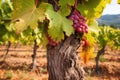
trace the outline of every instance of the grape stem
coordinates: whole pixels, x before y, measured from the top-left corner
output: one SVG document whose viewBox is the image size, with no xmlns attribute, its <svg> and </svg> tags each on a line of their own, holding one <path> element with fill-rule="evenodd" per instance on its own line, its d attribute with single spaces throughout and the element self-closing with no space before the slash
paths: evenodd
<svg viewBox="0 0 120 80">
<path fill-rule="evenodd" d="M 77 4 L 77 0 L 75 0 L 74 8 L 76 9 Z"/>
<path fill-rule="evenodd" d="M 40 0 L 36 0 L 35 4 L 36 2 L 36 8 L 38 5 L 38 1 Z"/>
<path fill-rule="evenodd" d="M 56 5 L 58 6 L 58 5 L 57 1 L 53 0 Z"/>
</svg>

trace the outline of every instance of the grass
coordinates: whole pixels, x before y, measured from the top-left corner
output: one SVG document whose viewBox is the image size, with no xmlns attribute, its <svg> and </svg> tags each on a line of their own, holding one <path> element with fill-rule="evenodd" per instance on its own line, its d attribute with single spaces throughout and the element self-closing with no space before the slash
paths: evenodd
<svg viewBox="0 0 120 80">
<path fill-rule="evenodd" d="M 13 71 L 10 70 L 10 71 L 5 72 L 4 75 L 4 79 L 7 80 L 7 79 L 12 80 L 12 79 L 14 76 Z"/>
<path fill-rule="evenodd" d="M 88 70 L 86 78 L 86 80 L 91 80 L 91 70 Z"/>
<path fill-rule="evenodd" d="M 17 70 L 15 71 L 11 70 L 7 70 L 9 71 L 4 72 L 2 79 L 1 77 L 0 79 L 5 80 L 37 80 L 32 76 L 30 76 L 29 72 Z"/>
</svg>

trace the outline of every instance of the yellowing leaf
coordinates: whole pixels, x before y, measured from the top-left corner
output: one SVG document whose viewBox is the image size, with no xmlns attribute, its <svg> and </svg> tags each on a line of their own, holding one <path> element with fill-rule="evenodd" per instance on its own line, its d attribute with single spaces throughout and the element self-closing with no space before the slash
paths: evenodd
<svg viewBox="0 0 120 80">
<path fill-rule="evenodd" d="M 9 37 L 9 41 L 13 43 L 14 41 L 15 43 L 15 39 L 12 35 Z"/>
<path fill-rule="evenodd" d="M 84 34 L 83 39 L 85 37 L 88 41 L 91 47 L 93 47 L 95 45 L 96 39 L 97 38 L 93 37 L 92 33 L 88 32 L 90 33 Z M 95 36 L 95 35 L 94 34 L 94 36 Z"/>
<path fill-rule="evenodd" d="M 80 53 L 80 58 L 83 59 L 85 64 L 92 58 L 95 58 L 96 55 L 94 53 L 94 47 L 89 47 L 91 48 L 85 49 Z"/>
<path fill-rule="evenodd" d="M 120 4 L 120 0 L 117 0 L 117 3 Z"/>
<path fill-rule="evenodd" d="M 14 9 L 12 13 L 12 16 L 13 22 L 16 22 L 15 25 L 17 23 L 18 25 L 19 23 L 21 27 L 17 26 L 14 26 L 20 30 L 18 31 L 23 31 L 25 29 L 29 26 L 33 29 L 35 29 L 38 25 L 38 20 L 43 20 L 45 18 L 45 14 L 44 14 L 46 10 L 50 7 L 52 7 L 50 4 L 46 3 L 42 3 L 37 7 L 36 8 L 35 1 L 36 0 L 11 0 L 13 4 Z M 24 20 L 24 24 L 21 24 L 23 23 L 19 20 Z M 17 22 L 15 21 L 19 21 Z"/>
<path fill-rule="evenodd" d="M 81 14 L 87 18 L 88 20 L 92 18 L 99 18 L 101 16 L 103 11 L 107 4 L 108 4 L 112 1 L 110 0 L 86 0 L 88 1 L 84 0 L 83 0 L 83 4 L 78 4 L 77 8 L 81 13 Z"/>
<path fill-rule="evenodd" d="M 84 61 L 84 63 L 87 63 L 90 59 L 95 57 L 94 51 L 94 47 L 95 41 L 93 37 L 89 34 L 90 35 L 85 35 L 82 39 L 81 41 L 82 49 L 81 48 L 82 52 L 81 50 L 80 56 Z M 90 41 L 90 39 L 91 39 L 91 40 Z"/>
<path fill-rule="evenodd" d="M 26 29 L 25 25 L 26 25 L 25 21 L 23 19 L 19 19 L 19 21 L 14 24 L 16 25 L 14 25 L 17 33 L 19 33 Z"/>
<path fill-rule="evenodd" d="M 0 0 L 0 6 L 2 2 L 2 1 L 3 0 Z"/>
<path fill-rule="evenodd" d="M 105 0 L 110 4 L 112 0 Z"/>
</svg>

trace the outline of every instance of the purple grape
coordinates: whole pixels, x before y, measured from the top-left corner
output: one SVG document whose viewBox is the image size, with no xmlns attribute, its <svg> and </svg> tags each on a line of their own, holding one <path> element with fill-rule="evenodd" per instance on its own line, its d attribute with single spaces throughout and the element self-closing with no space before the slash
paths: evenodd
<svg viewBox="0 0 120 80">
<path fill-rule="evenodd" d="M 88 27 L 86 23 L 86 19 L 81 15 L 79 11 L 75 9 L 71 14 L 69 17 L 69 19 L 73 21 L 73 26 L 75 30 L 79 33 L 87 33 L 88 31 Z"/>
<path fill-rule="evenodd" d="M 76 28 L 79 26 L 75 24 L 74 23 L 73 27 Z"/>
<path fill-rule="evenodd" d="M 74 15 L 74 19 L 77 20 L 79 20 L 79 16 L 78 15 Z"/>
<path fill-rule="evenodd" d="M 75 23 L 73 24 L 76 24 L 80 21 L 77 20 L 72 21 Z"/>
<path fill-rule="evenodd" d="M 86 33 L 88 33 L 88 28 L 85 29 Z"/>
<path fill-rule="evenodd" d="M 52 46 L 56 46 L 58 43 L 52 40 L 50 36 L 48 35 L 50 34 L 46 34 L 47 40 L 48 38 L 48 43 Z"/>
<path fill-rule="evenodd" d="M 82 28 L 78 27 L 77 26 L 76 31 L 78 31 L 80 34 L 82 32 Z"/>
</svg>

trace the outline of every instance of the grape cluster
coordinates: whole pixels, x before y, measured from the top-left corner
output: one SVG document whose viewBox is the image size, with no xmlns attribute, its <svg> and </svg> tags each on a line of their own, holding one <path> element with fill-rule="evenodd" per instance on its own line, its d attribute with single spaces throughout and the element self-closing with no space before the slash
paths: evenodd
<svg viewBox="0 0 120 80">
<path fill-rule="evenodd" d="M 48 43 L 52 46 L 56 46 L 58 43 L 54 41 L 52 40 L 54 39 L 50 39 L 52 38 L 48 35 L 50 34 L 46 34 L 47 40 L 48 38 Z"/>
<path fill-rule="evenodd" d="M 80 12 L 75 9 L 71 14 L 69 17 L 69 19 L 73 21 L 73 26 L 75 30 L 79 33 L 87 33 L 88 31 L 88 26 L 87 26 L 85 18 L 80 14 Z"/>
</svg>

